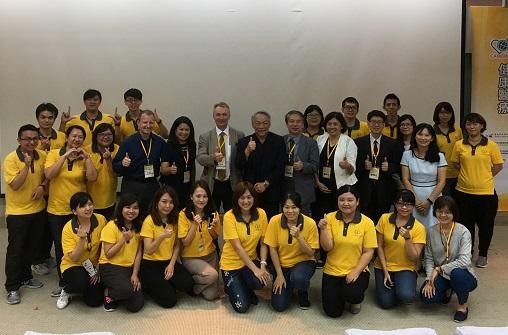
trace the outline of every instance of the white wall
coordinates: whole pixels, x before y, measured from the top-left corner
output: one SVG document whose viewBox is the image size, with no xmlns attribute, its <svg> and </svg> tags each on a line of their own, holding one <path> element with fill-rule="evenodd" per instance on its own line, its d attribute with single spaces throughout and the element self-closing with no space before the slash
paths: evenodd
<svg viewBox="0 0 508 335">
<path fill-rule="evenodd" d="M 198 134 L 211 127 L 211 110 L 213 103 L 223 100 L 231 104 L 233 125 L 250 133 L 250 115 L 261 108 L 273 114 L 273 131 L 284 132 L 283 114 L 291 109 L 304 110 L 308 104 L 319 104 L 325 112 L 339 109 L 340 100 L 351 94 L 359 99 L 361 118 L 372 109 L 380 109 L 384 95 L 393 91 L 402 99 L 402 113 L 412 113 L 420 121 L 430 121 L 434 105 L 441 100 L 450 101 L 458 112 L 460 96 L 460 62 L 461 0 L 408 1 L 404 0 L 313 0 L 221 0 L 151 1 L 133 0 L 38 0 L 0 1 L 0 154 L 2 158 L 15 147 L 16 131 L 21 124 L 34 122 L 34 109 L 42 101 L 54 102 L 62 112 L 70 105 L 74 114 L 82 112 L 82 93 L 89 88 L 99 89 L 103 95 L 102 110 L 111 114 L 116 106 L 124 112 L 123 91 L 134 86 L 144 91 L 144 108 L 155 108 L 168 126 L 178 115 L 189 115 L 194 122 Z"/>
</svg>

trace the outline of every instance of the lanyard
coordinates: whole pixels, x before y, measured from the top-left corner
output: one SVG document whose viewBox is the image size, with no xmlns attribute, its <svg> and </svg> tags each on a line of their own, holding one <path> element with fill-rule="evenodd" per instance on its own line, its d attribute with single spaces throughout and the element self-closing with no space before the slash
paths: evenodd
<svg viewBox="0 0 508 335">
<path fill-rule="evenodd" d="M 150 140 L 148 152 L 147 151 L 144 144 L 142 140 L 140 140 L 141 145 L 144 152 L 146 156 L 147 160 L 147 164 L 149 164 L 149 157 L 151 152 L 152 146 L 152 138 L 150 138 Z"/>
<path fill-rule="evenodd" d="M 334 153 L 339 142 L 338 140 L 337 142 L 330 151 L 330 145 L 328 141 L 327 150 L 327 166 L 329 166 L 330 158 L 333 153 L 334 155 Z"/>
<path fill-rule="evenodd" d="M 450 230 L 446 239 L 446 245 L 442 239 L 442 241 L 445 248 L 445 257 L 446 257 L 445 261 L 448 262 L 449 258 L 449 251 L 452 234 L 455 226 L 455 222 L 453 222 L 452 227 Z M 441 228 L 440 229 L 441 235 L 443 235 Z"/>
<path fill-rule="evenodd" d="M 291 147 L 291 143 L 288 143 L 288 161 L 292 160 L 290 159 L 293 152 L 296 146 L 296 142 L 295 144 L 293 140 L 293 144 Z"/>
<path fill-rule="evenodd" d="M 185 151 L 185 155 L 183 155 L 183 157 L 185 164 L 185 170 L 186 172 L 188 168 L 189 156 L 189 152 L 188 148 L 186 148 L 182 151 Z"/>
</svg>

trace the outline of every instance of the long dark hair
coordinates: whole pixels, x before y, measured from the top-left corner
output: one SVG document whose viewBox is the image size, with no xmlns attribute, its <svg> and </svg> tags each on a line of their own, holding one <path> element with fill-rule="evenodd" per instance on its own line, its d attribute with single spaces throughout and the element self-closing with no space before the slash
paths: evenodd
<svg viewBox="0 0 508 335">
<path fill-rule="evenodd" d="M 189 126 L 190 130 L 189 137 L 187 141 L 189 146 L 189 149 L 196 148 L 195 135 L 194 127 L 192 122 L 188 117 L 184 116 L 179 116 L 181 117 L 176 118 L 173 123 L 169 132 L 168 138 L 168 142 L 174 143 L 175 144 L 179 144 L 178 140 L 176 136 L 176 129 L 183 123 Z"/>
<path fill-rule="evenodd" d="M 448 125 L 450 132 L 454 131 L 455 130 L 454 126 L 455 122 L 455 115 L 454 110 L 452 106 L 449 102 L 440 102 L 436 105 L 433 116 L 433 120 L 436 126 L 440 124 L 439 118 L 439 114 L 443 108 L 446 112 L 450 112 L 452 114 L 450 119 L 448 123 Z"/>
<path fill-rule="evenodd" d="M 204 189 L 208 197 L 208 201 L 204 208 L 201 216 L 203 220 L 209 219 L 212 217 L 212 213 L 215 213 L 216 210 L 209 186 L 206 182 L 202 180 L 197 180 L 193 185 L 189 194 L 192 196 L 196 189 L 200 188 Z M 193 202 L 190 198 L 188 198 L 186 208 L 183 210 L 187 218 L 192 221 L 193 219 L 193 212 L 195 212 L 195 206 Z"/>
<path fill-rule="evenodd" d="M 169 213 L 168 218 L 168 224 L 177 224 L 178 220 L 178 215 L 179 201 L 178 196 L 176 192 L 172 187 L 168 186 L 162 186 L 155 194 L 151 203 L 149 207 L 149 212 L 155 225 L 159 226 L 163 226 L 164 224 L 158 210 L 157 206 L 159 202 L 163 195 L 168 194 L 173 202 L 173 210 Z"/>
<path fill-rule="evenodd" d="M 397 127 L 397 141 L 401 143 L 402 144 L 404 144 L 404 139 L 402 133 L 400 129 L 401 125 L 402 122 L 408 120 L 412 123 L 413 129 L 413 134 L 416 127 L 416 122 L 413 116 L 409 114 L 405 114 L 401 116 L 398 119 L 396 129 Z"/>
<path fill-rule="evenodd" d="M 120 197 L 115 210 L 115 217 L 114 222 L 120 231 L 122 231 L 122 228 L 125 227 L 125 223 L 124 218 L 122 212 L 124 207 L 132 205 L 139 202 L 138 197 L 131 193 L 123 193 Z M 132 227 L 135 232 L 138 233 L 141 231 L 142 222 L 141 219 L 141 213 L 139 212 L 137 217 L 132 221 Z"/>
<path fill-rule="evenodd" d="M 439 148 L 437 144 L 436 135 L 434 128 L 429 124 L 425 123 L 421 123 L 416 126 L 413 132 L 411 139 L 410 145 L 410 149 L 412 150 L 417 147 L 416 139 L 416 135 L 425 129 L 426 129 L 433 138 L 429 145 L 429 147 L 424 158 L 424 160 L 428 161 L 432 163 L 440 161 L 439 154 Z"/>
<path fill-rule="evenodd" d="M 251 217 L 257 217 L 258 213 L 257 194 L 253 186 L 250 182 L 242 181 L 237 184 L 233 189 L 232 206 L 232 210 L 233 214 L 237 217 L 241 217 L 242 213 L 241 214 L 241 209 L 238 203 L 240 197 L 247 191 L 252 195 L 254 201 L 252 206 L 250 210 Z"/>
</svg>

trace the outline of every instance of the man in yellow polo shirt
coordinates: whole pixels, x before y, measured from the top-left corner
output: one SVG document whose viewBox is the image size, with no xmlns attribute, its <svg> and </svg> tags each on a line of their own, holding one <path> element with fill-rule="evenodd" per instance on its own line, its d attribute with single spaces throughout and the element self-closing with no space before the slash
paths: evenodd
<svg viewBox="0 0 508 335">
<path fill-rule="evenodd" d="M 364 121 L 360 121 L 357 116 L 359 109 L 359 103 L 357 99 L 353 97 L 346 97 L 342 102 L 341 108 L 342 112 L 347 125 L 347 135 L 353 139 L 364 136 L 368 135 L 370 131 L 368 124 Z"/>
<path fill-rule="evenodd" d="M 28 124 L 21 127 L 18 132 L 18 148 L 7 155 L 3 163 L 3 172 L 6 185 L 6 218 L 8 233 L 8 244 L 5 264 L 7 299 L 7 304 L 18 304 L 21 300 L 19 291 L 20 287 L 39 288 L 43 286 L 42 282 L 32 277 L 31 268 L 35 247 L 39 242 L 46 219 L 44 193 L 46 185 L 44 174 L 45 152 L 36 149 L 39 137 L 37 128 L 33 125 Z"/>
<path fill-rule="evenodd" d="M 83 99 L 86 110 L 78 116 L 71 116 L 69 111 L 62 114 L 60 126 L 60 131 L 64 131 L 73 125 L 79 125 L 85 129 L 86 135 L 84 140 L 83 147 L 91 146 L 92 138 L 92 132 L 100 123 L 107 123 L 115 127 L 115 120 L 111 115 L 103 113 L 99 110 L 102 100 L 102 95 L 98 90 L 90 89 L 83 94 Z"/>
<path fill-rule="evenodd" d="M 383 130 L 383 135 L 396 139 L 398 135 L 397 133 L 398 113 L 401 107 L 399 97 L 393 93 L 390 93 L 385 96 L 383 103 L 383 108 L 385 111 L 387 116 L 385 126 Z"/>
</svg>

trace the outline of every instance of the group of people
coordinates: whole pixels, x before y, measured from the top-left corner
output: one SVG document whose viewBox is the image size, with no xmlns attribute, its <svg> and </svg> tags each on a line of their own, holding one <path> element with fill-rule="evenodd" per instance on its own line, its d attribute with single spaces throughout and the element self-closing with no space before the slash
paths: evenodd
<svg viewBox="0 0 508 335">
<path fill-rule="evenodd" d="M 308 289 L 316 268 L 323 267 L 322 303 L 326 316 L 339 317 L 347 305 L 352 313 L 359 313 L 370 278 L 369 264 L 373 258 L 377 300 L 382 308 L 391 308 L 399 302 L 410 303 L 415 299 L 417 271 L 422 266 L 427 276 L 420 293 L 423 303 L 448 302 L 455 291 L 459 303 L 453 319 L 460 322 L 468 318 L 467 296 L 478 284 L 471 262 L 475 225 L 479 231 L 477 267 L 485 267 L 498 206 L 493 177 L 504 167 L 498 144 L 481 134 L 487 129 L 485 119 L 475 112 L 464 116 L 464 137 L 451 105 L 445 101 L 436 105 L 432 124 L 419 123 L 409 114 L 399 116 L 400 100 L 395 94 L 388 94 L 383 101 L 384 112 L 375 109 L 367 114 L 367 122 L 358 120 L 359 103 L 353 96 L 342 100 L 341 112 L 330 112 L 325 116 L 318 105 L 309 105 L 304 113 L 293 110 L 284 115 L 288 133 L 282 137 L 270 131 L 271 115 L 262 110 L 251 115 L 253 133 L 247 135 L 229 125 L 231 113 L 227 102 L 216 103 L 211 111 L 216 126 L 195 139 L 193 122 L 185 115 L 175 119 L 169 131 L 155 111 L 141 110 L 142 92 L 130 88 L 124 95 L 127 113 L 108 115 L 99 110 L 102 97 L 98 90 L 87 90 L 83 97 L 85 112 L 72 117 L 69 110 L 62 115 L 59 131 L 53 128 L 59 112 L 51 102 L 36 107 L 37 126 L 24 124 L 18 131 L 18 148 L 5 157 L 3 171 L 6 184 L 6 218 L 9 237 L 6 259 L 6 287 L 8 304 L 20 303 L 20 287 L 37 288 L 43 283 L 31 274 L 45 274 L 56 263 L 60 286 L 53 291 L 59 309 L 66 308 L 74 294 L 80 294 L 87 305 L 114 310 L 120 301 L 132 312 L 140 311 L 148 294 L 158 305 L 168 308 L 176 305 L 178 290 L 210 300 L 220 297 L 219 273 L 233 310 L 243 313 L 258 302 L 254 291 L 272 283 L 272 307 L 279 312 L 288 308 L 295 292 L 300 309 L 310 308 Z M 196 161 L 204 167 L 200 178 L 196 178 Z M 56 262 L 49 255 L 54 243 Z M 120 197 L 115 192 L 121 175 Z M 225 244 L 220 248 L 218 238 L 221 234 Z"/>
</svg>

